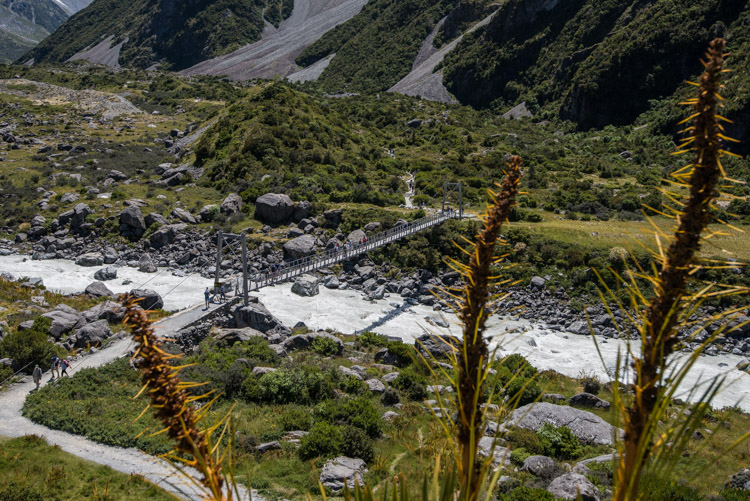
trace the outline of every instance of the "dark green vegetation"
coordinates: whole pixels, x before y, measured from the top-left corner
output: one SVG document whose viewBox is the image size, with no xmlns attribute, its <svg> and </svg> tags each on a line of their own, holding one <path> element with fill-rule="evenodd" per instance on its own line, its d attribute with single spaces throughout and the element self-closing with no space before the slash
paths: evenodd
<svg viewBox="0 0 750 501">
<path fill-rule="evenodd" d="M 747 24 L 750 7 L 744 0 L 714 0 L 682 2 L 671 0 L 648 2 L 613 0 L 579 0 L 559 2 L 550 10 L 543 1 L 512 0 L 505 3 L 488 25 L 465 37 L 445 61 L 445 80 L 449 89 L 464 103 L 480 107 L 491 106 L 498 110 L 525 100 L 532 111 L 548 118 L 557 117 L 572 120 L 585 129 L 613 124 L 629 124 L 650 107 L 650 100 L 671 96 L 685 79 L 697 74 L 696 62 L 711 39 L 721 35 L 729 40 L 728 49 L 734 54 L 728 65 L 737 71 L 727 80 L 728 114 L 745 119 L 749 112 L 750 95 L 747 86 L 750 51 L 750 31 Z M 748 129 L 743 125 L 741 136 L 746 137 Z"/>
<path fill-rule="evenodd" d="M 248 2 L 233 0 L 199 0 L 181 1 L 171 0 L 122 2 L 118 0 L 96 0 L 87 8 L 75 15 L 50 37 L 45 40 L 28 55 L 38 62 L 64 61 L 76 53 L 100 42 L 107 37 L 113 37 L 113 45 L 127 39 L 120 53 L 120 65 L 146 69 L 156 63 L 162 63 L 164 67 L 177 70 L 191 66 L 199 62 L 233 50 L 258 39 L 263 30 L 264 17 L 275 25 L 291 14 L 290 0 L 255 0 Z"/>
<path fill-rule="evenodd" d="M 334 28 L 306 49 L 297 59 L 298 65 L 307 66 L 335 52 L 335 57 L 324 71 L 319 81 L 324 88 L 334 91 L 353 91 L 374 92 L 386 90 L 396 83 L 409 72 L 423 42 L 440 19 L 446 15 L 456 2 L 452 0 L 374 0 L 367 3 L 360 13 L 350 20 Z"/>
<path fill-rule="evenodd" d="M 432 379 L 423 363 L 405 357 L 403 367 L 394 368 L 401 373 L 384 395 L 372 394 L 364 382 L 342 373 L 337 367 L 353 365 L 348 357 L 357 356 L 365 378 L 379 378 L 389 370 L 373 367 L 373 354 L 382 346 L 415 354 L 411 346 L 391 344 L 382 336 L 368 333 L 359 338 L 342 337 L 355 343 L 336 356 L 322 356 L 311 349 L 291 352 L 292 360 L 279 360 L 263 338 L 228 345 L 222 341 L 207 339 L 184 362 L 198 364 L 182 372 L 186 379 L 209 383 L 193 390 L 197 394 L 212 390 L 221 395 L 206 423 L 210 423 L 234 406 L 233 433 L 237 462 L 234 468 L 240 479 L 270 498 L 303 499 L 307 492 L 317 493 L 317 475 L 326 458 L 343 455 L 365 459 L 370 470 L 365 479 L 376 485 L 400 471 L 410 479 L 420 479 L 431 471 L 434 455 L 446 448 L 445 436 L 422 400 L 436 397 L 426 391 L 425 385 L 446 382 Z M 139 447 L 151 453 L 162 452 L 170 446 L 163 436 L 148 437 L 159 428 L 148 413 L 134 424 L 133 420 L 145 406 L 144 398 L 131 399 L 140 390 L 139 372 L 131 367 L 125 359 L 98 369 L 81 371 L 70 378 L 46 387 L 29 398 L 23 412 L 35 421 L 114 445 Z M 690 456 L 681 460 L 674 478 L 675 487 L 660 487 L 661 501 L 704 500 L 709 493 L 718 493 L 749 452 L 743 447 L 726 454 L 726 446 L 746 430 L 750 417 L 738 411 L 730 409 L 708 413 L 704 426 L 715 431 L 691 442 Z M 514 465 L 519 467 L 528 456 L 542 454 L 555 458 L 561 472 L 565 462 L 572 463 L 609 452 L 609 448 L 582 443 L 565 427 L 546 426 L 537 432 L 516 429 L 504 436 Z M 539 373 L 518 354 L 494 363 L 500 380 L 517 379 L 534 382 L 540 393 L 552 392 L 570 396 L 590 384 L 590 378 L 571 379 L 552 372 Z M 545 499 L 541 493 L 551 479 L 513 472 L 513 480 L 499 485 L 497 499 Z M 587 476 L 603 490 L 612 486 L 611 464 L 593 465 Z M 257 445 L 279 440 L 281 448 L 259 454 Z M 491 413 L 490 419 L 501 422 L 510 409 L 503 405 L 499 411 Z M 496 391 L 495 402 L 516 390 L 500 386 Z M 274 366 L 278 371 L 254 375 L 252 368 Z M 309 431 L 297 444 L 291 441 L 293 431 Z M 387 422 L 380 416 L 392 409 L 399 415 Z M 610 422 L 614 417 L 610 411 L 593 411 Z M 601 398 L 612 399 L 607 384 L 600 391 Z M 680 415 L 682 408 L 675 406 L 672 415 Z M 530 491 L 539 497 L 522 497 Z M 409 484 L 418 490 L 419 480 Z M 390 407 L 400 401 L 401 409 Z"/>
<path fill-rule="evenodd" d="M 125 501 L 134 499 L 167 500 L 175 499 L 138 475 L 125 475 L 105 466 L 98 465 L 63 452 L 58 446 L 51 446 L 42 438 L 33 435 L 12 439 L 0 437 L 0 499 L 7 501 L 64 501 L 72 499 L 82 499 L 116 501 Z"/>
</svg>

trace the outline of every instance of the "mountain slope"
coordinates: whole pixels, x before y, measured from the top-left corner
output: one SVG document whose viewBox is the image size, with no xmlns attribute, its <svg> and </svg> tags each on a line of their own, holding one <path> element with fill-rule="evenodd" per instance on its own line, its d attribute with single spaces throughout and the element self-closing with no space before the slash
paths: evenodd
<svg viewBox="0 0 750 501">
<path fill-rule="evenodd" d="M 259 38 L 264 28 L 264 16 L 276 23 L 291 13 L 290 0 L 252 0 L 248 2 L 239 0 L 135 0 L 128 2 L 117 0 L 97 0 L 73 17 L 30 54 L 38 62 L 62 62 L 109 37 L 118 43 L 126 39 L 119 56 L 120 65 L 145 68 L 161 62 L 166 68 L 178 70 L 186 68 L 206 59 L 228 52 Z"/>
<path fill-rule="evenodd" d="M 687 2 L 672 0 L 510 0 L 504 3 L 488 25 L 463 39 L 445 61 L 445 81 L 448 88 L 463 103 L 478 107 L 494 107 L 500 109 L 524 100 L 534 111 L 545 110 L 550 114 L 574 121 L 584 128 L 630 123 L 649 106 L 649 101 L 672 95 L 685 79 L 697 73 L 697 61 L 712 37 L 725 35 L 736 58 L 733 64 L 744 83 L 750 79 L 749 66 L 737 63 L 747 58 L 750 8 L 745 0 L 707 0 Z M 750 90 L 745 86 L 737 97 L 746 103 L 750 97 Z"/>
</svg>

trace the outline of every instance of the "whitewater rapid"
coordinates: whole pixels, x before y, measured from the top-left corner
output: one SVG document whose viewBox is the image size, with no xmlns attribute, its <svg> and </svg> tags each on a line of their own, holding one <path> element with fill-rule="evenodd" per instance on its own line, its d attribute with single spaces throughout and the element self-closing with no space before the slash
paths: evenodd
<svg viewBox="0 0 750 501">
<path fill-rule="evenodd" d="M 401 296 L 393 294 L 380 301 L 364 301 L 360 292 L 349 290 L 331 290 L 321 287 L 319 296 L 301 297 L 291 293 L 291 283 L 265 288 L 256 293 L 262 303 L 288 327 L 302 321 L 311 329 L 329 329 L 348 334 L 367 329 L 385 335 L 399 337 L 409 344 L 424 333 L 461 336 L 455 315 L 437 312 L 424 305 L 404 306 Z M 618 340 L 598 338 L 601 359 L 592 337 L 549 330 L 539 323 L 494 317 L 488 323 L 487 333 L 492 339 L 492 346 L 498 348 L 498 354 L 520 353 L 541 370 L 553 370 L 574 378 L 583 371 L 596 374 L 605 381 L 610 380 L 619 356 L 627 350 L 626 342 Z M 117 279 L 105 283 L 116 294 L 140 287 L 152 289 L 163 296 L 166 310 L 179 310 L 202 302 L 205 287 L 212 285 L 213 280 L 194 275 L 179 277 L 162 268 L 155 274 L 141 273 L 135 268 L 119 267 Z M 728 354 L 701 356 L 683 384 L 684 391 L 679 396 L 686 399 L 688 388 L 702 387 L 717 377 L 727 377 L 724 389 L 714 400 L 714 407 L 738 405 L 750 413 L 750 375 L 735 368 L 744 357 Z M 40 277 L 48 289 L 67 294 L 81 292 L 94 280 L 93 275 L 99 268 L 81 267 L 68 260 L 33 261 L 26 256 L 0 256 L 0 272 L 8 272 L 17 277 Z M 426 317 L 434 317 L 448 324 L 448 328 L 438 327 Z M 639 347 L 635 342 L 631 348 L 635 350 Z"/>
</svg>

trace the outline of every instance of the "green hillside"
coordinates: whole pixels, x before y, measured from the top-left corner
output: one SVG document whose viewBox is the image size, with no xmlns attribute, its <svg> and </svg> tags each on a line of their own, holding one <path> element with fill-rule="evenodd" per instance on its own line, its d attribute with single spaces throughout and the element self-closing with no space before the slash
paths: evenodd
<svg viewBox="0 0 750 501">
<path fill-rule="evenodd" d="M 20 57 L 30 49 L 33 45 L 32 43 L 22 39 L 10 33 L 0 31 L 0 64 L 8 64 Z"/>
<path fill-rule="evenodd" d="M 175 0 L 134 0 L 128 3 L 117 0 L 97 0 L 88 7 L 75 15 L 57 31 L 43 42 L 29 54 L 38 62 L 60 62 L 111 35 L 119 42 L 127 38 L 120 54 L 120 65 L 146 69 L 155 63 L 162 63 L 167 69 L 180 70 L 204 60 L 233 50 L 260 37 L 264 26 L 264 14 L 269 21 L 276 25 L 291 13 L 291 3 L 287 0 L 253 0 L 249 2 L 241 2 L 237 0 L 192 0 L 179 2 Z"/>
<path fill-rule="evenodd" d="M 51 0 L 0 0 L 0 6 L 7 8 L 22 17 L 45 29 L 49 33 L 51 33 L 67 20 L 69 16 L 58 4 Z"/>
</svg>

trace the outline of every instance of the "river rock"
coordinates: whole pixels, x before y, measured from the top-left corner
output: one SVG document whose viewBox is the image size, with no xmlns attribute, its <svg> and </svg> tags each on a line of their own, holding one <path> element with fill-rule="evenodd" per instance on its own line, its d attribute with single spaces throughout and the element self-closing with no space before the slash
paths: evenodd
<svg viewBox="0 0 750 501">
<path fill-rule="evenodd" d="M 363 475 L 368 472 L 365 461 L 358 459 L 340 456 L 326 462 L 321 471 L 319 479 L 322 485 L 335 493 L 341 492 L 346 484 L 350 489 L 354 488 L 355 483 L 364 484 Z"/>
<path fill-rule="evenodd" d="M 504 427 L 508 429 L 514 426 L 535 431 L 541 429 L 544 424 L 548 423 L 558 427 L 565 426 L 571 429 L 572 433 L 580 440 L 585 443 L 592 443 L 598 445 L 613 445 L 616 429 L 601 418 L 592 413 L 571 407 L 557 405 L 545 402 L 539 402 L 521 407 L 512 412 L 505 422 Z"/>
<path fill-rule="evenodd" d="M 138 303 L 139 306 L 146 310 L 153 310 L 162 309 L 164 305 L 162 297 L 152 289 L 132 289 L 129 294 L 132 298 L 141 299 Z"/>
<path fill-rule="evenodd" d="M 113 280 L 117 278 L 117 268 L 109 266 L 99 270 L 95 273 L 94 278 L 99 281 L 104 281 Z"/>
<path fill-rule="evenodd" d="M 294 204 L 290 198 L 284 194 L 278 194 L 268 193 L 257 198 L 255 203 L 256 207 L 255 217 L 262 222 L 273 225 L 283 224 L 289 221 L 293 216 L 295 209 Z"/>
<path fill-rule="evenodd" d="M 286 327 L 275 317 L 260 303 L 250 303 L 247 305 L 242 305 L 234 309 L 233 314 L 234 322 L 236 328 L 250 327 L 266 334 L 272 333 L 276 333 L 284 335 L 289 335 L 291 331 Z"/>
<path fill-rule="evenodd" d="M 305 297 L 311 297 L 319 294 L 319 281 L 317 277 L 307 274 L 299 277 L 295 280 L 291 290 L 292 293 Z"/>
<path fill-rule="evenodd" d="M 314 253 L 316 240 L 314 236 L 309 234 L 306 234 L 293 239 L 284 244 L 283 248 L 285 257 L 289 259 L 299 259 L 310 255 Z"/>
<path fill-rule="evenodd" d="M 550 484 L 547 489 L 556 499 L 591 501 L 599 501 L 598 491 L 592 482 L 588 480 L 585 476 L 571 472 L 563 475 L 553 480 Z"/>
<path fill-rule="evenodd" d="M 430 356 L 436 359 L 448 359 L 451 355 L 462 343 L 459 338 L 451 336 L 444 336 L 438 337 L 430 334 L 426 334 L 419 337 L 415 342 L 415 346 L 419 352 L 426 356 Z"/>
<path fill-rule="evenodd" d="M 155 273 L 158 269 L 148 253 L 141 254 L 138 264 L 138 271 L 145 273 Z"/>
<path fill-rule="evenodd" d="M 100 281 L 95 281 L 88 285 L 83 293 L 96 297 L 111 297 L 115 294 L 105 286 L 106 285 Z"/>
<path fill-rule="evenodd" d="M 100 266 L 104 263 L 104 259 L 101 253 L 95 252 L 87 253 L 77 257 L 75 264 L 81 266 L 87 267 Z"/>
<path fill-rule="evenodd" d="M 329 289 L 338 289 L 340 286 L 340 282 L 338 278 L 334 275 L 331 275 L 325 279 L 324 283 L 324 287 L 328 288 Z"/>
</svg>

